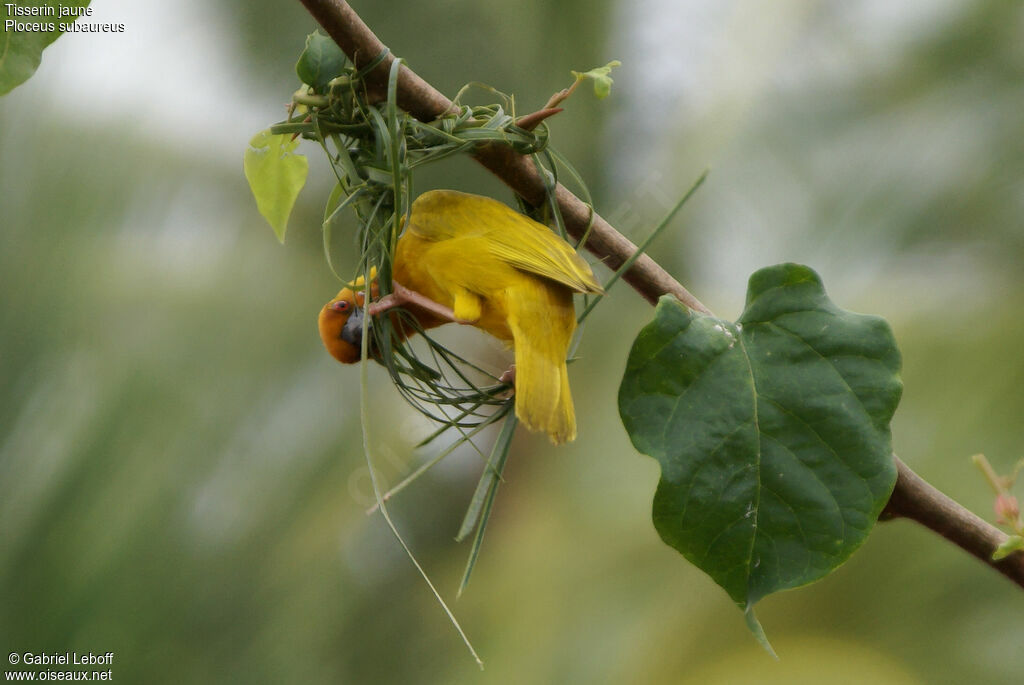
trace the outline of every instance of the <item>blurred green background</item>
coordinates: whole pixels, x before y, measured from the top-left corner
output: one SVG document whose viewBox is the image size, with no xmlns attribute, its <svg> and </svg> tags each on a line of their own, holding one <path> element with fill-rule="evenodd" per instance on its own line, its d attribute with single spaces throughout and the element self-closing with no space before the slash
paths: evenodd
<svg viewBox="0 0 1024 685">
<path fill-rule="evenodd" d="M 358 422 L 358 369 L 339 366 L 322 349 L 314 327 L 317 310 L 339 287 L 322 258 L 318 223 L 331 179 L 310 145 L 312 171 L 283 248 L 258 215 L 241 174 L 241 155 L 251 134 L 280 117 L 296 82 L 292 66 L 313 23 L 298 2 L 139 3 L 97 0 L 94 20 L 126 23 L 124 35 L 66 35 L 47 51 L 36 77 L 0 100 L 0 648 L 7 652 L 115 652 L 114 680 L 133 683 L 966 683 L 1019 683 L 1024 676 L 1024 605 L 1018 588 L 935 536 L 905 521 L 881 525 L 850 562 L 821 583 L 764 600 L 758 613 L 781 659 L 775 663 L 756 645 L 727 596 L 656 537 L 648 514 L 658 466 L 632 449 L 617 417 L 616 392 L 630 341 L 652 310 L 622 286 L 591 318 L 572 377 L 581 437 L 556 451 L 541 436 L 518 435 L 472 584 L 454 608 L 488 666 L 481 674 L 381 520 L 363 515 L 370 493 Z M 982 451 L 1003 471 L 1022 455 L 1024 292 L 1024 4 L 1003 1 L 825 2 L 538 0 L 505 4 L 443 0 L 432 3 L 353 3 L 386 44 L 446 94 L 475 79 L 515 94 L 522 112 L 538 107 L 577 70 L 622 59 L 611 99 L 600 102 L 581 92 L 552 123 L 554 142 L 583 170 L 602 212 L 638 240 L 705 167 L 713 174 L 652 253 L 720 315 L 737 316 L 750 271 L 786 259 L 816 267 L 837 304 L 887 317 L 904 351 L 906 392 L 894 425 L 895 448 L 921 475 L 988 518 L 992 497 L 967 457 Z M 394 500 L 395 520 L 446 596 L 453 598 L 469 546 L 452 541 L 482 465 L 475 454 L 459 452 Z M 379 471 L 390 484 L 430 454 L 412 446 L 430 430 L 371 368 Z M 417 190 L 441 185 L 511 197 L 467 160 L 455 160 L 417 180 Z M 471 330 L 462 345 L 498 370 L 507 358 Z"/>
</svg>

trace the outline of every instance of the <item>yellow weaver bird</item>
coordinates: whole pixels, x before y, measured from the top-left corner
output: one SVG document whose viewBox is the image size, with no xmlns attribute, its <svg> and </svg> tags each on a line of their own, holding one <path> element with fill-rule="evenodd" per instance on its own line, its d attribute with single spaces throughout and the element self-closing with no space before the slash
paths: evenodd
<svg viewBox="0 0 1024 685">
<path fill-rule="evenodd" d="M 572 293 L 602 293 L 589 266 L 570 245 L 546 227 L 493 199 L 449 190 L 435 190 L 420 195 L 413 204 L 407 227 L 397 242 L 393 266 L 393 294 L 364 307 L 363 296 L 347 286 L 322 308 L 318 321 L 321 338 L 329 353 L 344 364 L 360 361 L 363 318 L 398 305 L 410 312 L 424 330 L 453 321 L 474 326 L 515 347 L 515 409 L 517 417 L 530 430 L 546 433 L 556 445 L 576 438 L 576 425 L 565 360 L 576 324 Z M 404 337 L 411 332 L 396 324 L 396 331 Z"/>
</svg>

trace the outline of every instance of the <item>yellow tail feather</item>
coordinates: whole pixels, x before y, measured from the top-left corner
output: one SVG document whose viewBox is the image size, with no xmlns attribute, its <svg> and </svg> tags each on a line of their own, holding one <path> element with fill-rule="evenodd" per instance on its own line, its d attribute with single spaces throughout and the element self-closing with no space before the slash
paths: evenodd
<svg viewBox="0 0 1024 685">
<path fill-rule="evenodd" d="M 516 415 L 529 430 L 546 433 L 554 444 L 569 442 L 576 438 L 576 423 L 565 358 L 575 325 L 571 294 L 568 289 L 548 287 L 547 292 L 549 301 L 542 311 L 547 315 L 539 315 L 520 310 L 515 301 L 509 301 L 509 324 L 514 340 L 516 371 L 515 385 L 516 389 L 515 402 Z"/>
</svg>

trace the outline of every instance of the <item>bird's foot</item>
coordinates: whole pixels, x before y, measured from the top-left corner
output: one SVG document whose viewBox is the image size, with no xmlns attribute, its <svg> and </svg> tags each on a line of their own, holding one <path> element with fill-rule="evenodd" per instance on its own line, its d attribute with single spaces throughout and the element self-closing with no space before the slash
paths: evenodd
<svg viewBox="0 0 1024 685">
<path fill-rule="evenodd" d="M 509 369 L 502 373 L 498 380 L 501 383 L 509 383 L 514 385 L 516 373 L 515 364 L 512 364 Z"/>
</svg>

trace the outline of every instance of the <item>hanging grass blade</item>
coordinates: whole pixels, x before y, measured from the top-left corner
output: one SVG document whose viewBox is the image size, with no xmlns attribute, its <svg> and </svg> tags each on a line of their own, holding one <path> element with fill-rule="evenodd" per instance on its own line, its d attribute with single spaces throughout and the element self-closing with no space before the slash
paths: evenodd
<svg viewBox="0 0 1024 685">
<path fill-rule="evenodd" d="M 329 268 L 336 278 L 343 280 L 334 267 L 331 251 L 331 245 L 333 233 L 333 221 L 336 215 L 345 207 L 353 203 L 360 197 L 361 190 L 348 195 L 343 201 L 338 202 L 345 191 L 339 182 L 332 191 L 325 207 L 325 217 L 322 223 L 323 243 L 324 254 Z"/>
<path fill-rule="evenodd" d="M 548 151 L 558 165 L 562 167 L 566 171 L 576 184 L 582 199 L 588 207 L 590 213 L 587 227 L 579 240 L 574 243 L 578 251 L 588 242 L 594 223 L 594 203 L 588 187 L 580 174 L 567 158 L 554 148 L 549 148 Z"/>
<path fill-rule="evenodd" d="M 399 492 L 403 490 L 454 451 L 468 442 L 472 443 L 472 439 L 483 430 L 507 415 L 507 410 L 503 410 L 491 415 L 487 420 L 477 424 L 469 433 L 464 433 L 450 445 L 421 465 L 396 485 L 382 495 L 382 500 L 386 502 Z M 441 432 L 435 432 L 432 436 L 418 444 L 417 447 L 423 447 L 449 428 L 445 426 Z M 378 506 L 376 502 L 371 508 L 367 510 L 367 514 L 371 514 L 377 510 Z"/>
<path fill-rule="evenodd" d="M 456 597 L 461 595 L 467 586 L 480 552 L 486 527 L 509 452 L 517 421 L 516 415 L 511 414 L 505 421 L 500 434 L 494 445 L 491 459 L 486 466 L 456 539 L 461 542 L 475 527 L 476 530 L 466 567 Z"/>
<path fill-rule="evenodd" d="M 493 446 L 491 456 L 486 462 L 485 467 L 459 530 L 455 538 L 458 543 L 464 540 L 475 528 L 487 493 L 493 481 L 500 480 L 516 423 L 518 423 L 513 414 L 504 424 L 501 433 Z"/>
<path fill-rule="evenodd" d="M 362 426 L 364 455 L 366 460 L 375 497 L 379 510 L 391 531 L 402 547 L 457 631 L 472 656 L 482 670 L 484 665 L 454 614 L 443 599 L 431 580 L 414 555 L 398 531 L 392 520 L 383 500 L 379 483 L 377 479 L 370 448 L 369 393 L 368 366 L 364 363 L 361 367 L 361 409 L 360 413 Z M 368 346 L 370 337 L 369 328 L 369 316 L 363 319 L 361 349 L 363 358 L 367 358 L 369 351 Z M 368 269 L 365 275 L 369 284 L 369 275 Z"/>
<path fill-rule="evenodd" d="M 397 57 L 391 65 L 388 84 L 387 115 L 388 128 L 391 140 L 388 149 L 390 156 L 395 207 L 390 236 L 388 243 L 389 255 L 393 255 L 402 223 L 407 215 L 407 203 L 404 191 L 404 175 L 402 167 L 403 151 L 405 139 L 400 127 L 397 103 L 397 82 L 403 60 Z M 382 271 L 382 278 L 390 279 L 390 268 Z"/>
<path fill-rule="evenodd" d="M 709 171 L 705 170 L 676 204 L 666 215 L 645 240 L 640 245 L 630 258 L 626 260 L 603 287 L 605 292 L 601 295 L 596 295 L 579 316 L 576 321 L 581 324 L 594 308 L 607 294 L 610 289 L 647 249 L 653 241 L 667 226 L 670 221 L 703 183 L 708 175 Z"/>
</svg>

